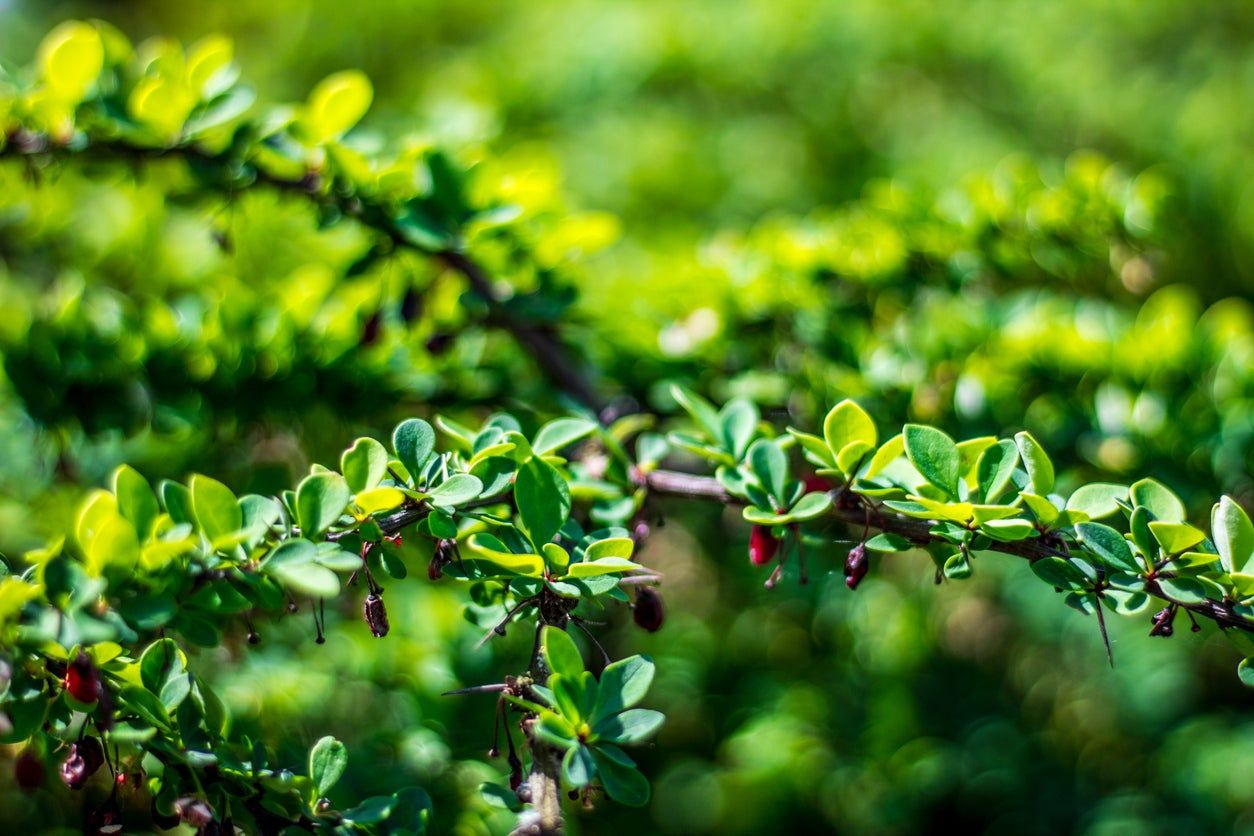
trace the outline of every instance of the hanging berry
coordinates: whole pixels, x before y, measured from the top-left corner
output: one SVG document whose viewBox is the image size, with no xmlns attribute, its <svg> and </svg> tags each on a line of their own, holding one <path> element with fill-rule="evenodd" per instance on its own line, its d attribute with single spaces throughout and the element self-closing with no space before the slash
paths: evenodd
<svg viewBox="0 0 1254 836">
<path fill-rule="evenodd" d="M 81 789 L 104 762 L 103 750 L 98 739 L 94 737 L 86 737 L 75 743 L 71 744 L 68 756 L 60 766 L 60 774 L 63 781 L 71 790 Z"/>
<path fill-rule="evenodd" d="M 633 618 L 637 626 L 649 632 L 655 632 L 661 628 L 664 622 L 664 607 L 662 597 L 658 590 L 649 586 L 639 586 L 633 612 Z"/>
<path fill-rule="evenodd" d="M 64 685 L 71 697 L 82 703 L 93 703 L 99 698 L 101 690 L 101 683 L 98 671 L 88 655 L 82 652 L 69 665 L 65 676 Z"/>
<path fill-rule="evenodd" d="M 376 592 L 371 592 L 366 597 L 363 606 L 364 618 L 374 637 L 385 637 L 389 631 L 389 625 L 388 618 L 382 595 Z"/>
<path fill-rule="evenodd" d="M 866 575 L 869 569 L 869 564 L 864 543 L 860 543 L 849 551 L 844 564 L 845 581 L 848 588 L 854 591 Z"/>
<path fill-rule="evenodd" d="M 31 792 L 41 787 L 45 779 L 45 768 L 42 760 L 31 748 L 27 748 L 14 760 L 14 769 L 15 781 L 19 788 L 25 792 Z"/>
<path fill-rule="evenodd" d="M 778 550 L 779 542 L 771 533 L 769 527 L 761 525 L 754 525 L 752 529 L 749 544 L 749 557 L 752 564 L 756 566 L 766 565 L 774 558 Z"/>
</svg>

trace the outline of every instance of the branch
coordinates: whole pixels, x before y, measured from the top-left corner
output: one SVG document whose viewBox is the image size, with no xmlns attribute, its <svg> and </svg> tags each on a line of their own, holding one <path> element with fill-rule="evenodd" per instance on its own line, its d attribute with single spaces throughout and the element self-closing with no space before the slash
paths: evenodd
<svg viewBox="0 0 1254 836">
<path fill-rule="evenodd" d="M 643 485 L 654 494 L 682 498 L 712 500 L 725 505 L 746 505 L 745 501 L 728 493 L 715 478 L 664 470 L 654 470 L 642 476 Z M 1235 612 L 1231 603 L 1210 601 L 1191 603 L 1179 601 L 1166 594 L 1155 579 L 1146 579 L 1146 592 L 1211 620 L 1222 628 L 1233 628 L 1254 634 L 1254 625 Z M 889 511 L 876 509 L 869 516 L 869 527 L 898 535 L 919 546 L 945 541 L 931 533 L 931 525 L 928 521 L 906 517 Z M 1035 538 L 1011 543 L 993 542 L 985 550 L 1022 558 L 1032 562 L 1047 557 L 1064 557 L 1068 556 Z M 861 504 L 851 507 L 835 502 L 829 513 L 832 518 L 849 525 L 863 526 L 868 524 L 867 507 Z"/>
<path fill-rule="evenodd" d="M 391 219 L 388 205 L 354 193 L 346 195 L 322 190 L 322 179 L 314 171 L 300 179 L 284 178 L 246 162 L 256 184 L 336 208 L 344 215 L 385 236 L 398 248 L 412 251 L 441 262 L 464 277 L 472 293 L 487 305 L 489 313 L 487 321 L 507 332 L 531 355 L 543 376 L 559 390 L 594 412 L 603 406 L 602 398 L 567 348 L 552 330 L 518 316 L 496 297 L 490 277 L 484 268 L 465 251 L 454 248 L 431 250 L 414 243 Z M 114 160 L 135 163 L 175 159 L 221 169 L 241 164 L 228 153 L 213 154 L 193 144 L 181 144 L 160 148 L 150 148 L 115 139 L 107 140 L 92 139 L 81 147 L 74 148 L 54 143 L 45 136 L 21 129 L 10 134 L 0 149 L 0 159 L 55 157 Z M 229 195 L 236 194 L 240 187 L 216 183 L 207 185 Z"/>
</svg>

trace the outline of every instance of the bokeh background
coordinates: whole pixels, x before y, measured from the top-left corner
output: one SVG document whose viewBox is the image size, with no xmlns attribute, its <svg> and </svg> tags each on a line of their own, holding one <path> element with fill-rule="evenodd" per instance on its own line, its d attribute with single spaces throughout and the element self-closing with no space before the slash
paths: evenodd
<svg viewBox="0 0 1254 836">
<path fill-rule="evenodd" d="M 597 0 L 121 3 L 0 0 L 0 63 L 24 65 L 49 27 L 69 17 L 105 19 L 134 39 L 226 34 L 263 102 L 297 101 L 328 72 L 356 66 L 375 81 L 375 106 L 352 140 L 367 152 L 433 141 L 476 170 L 476 187 L 523 208 L 518 229 L 535 261 L 579 294 L 561 320 L 606 387 L 667 413 L 666 383 L 680 381 L 719 398 L 746 393 L 775 417 L 809 427 L 841 396 L 857 396 L 883 423 L 927 419 L 964 436 L 1029 428 L 1054 452 L 1065 485 L 1155 475 L 1179 490 L 1198 521 L 1221 491 L 1250 505 L 1254 258 L 1254 7 L 1236 0 L 1198 5 L 1156 0 L 1019 1 Z M 613 653 L 650 652 L 661 672 L 651 699 L 670 719 L 643 761 L 655 799 L 641 811 L 611 806 L 571 820 L 571 832 L 756 833 L 1254 833 L 1254 700 L 1233 675 L 1239 652 L 1213 629 L 1150 640 L 1148 616 L 1110 621 L 1117 668 L 1108 669 L 1094 623 L 1023 580 L 1026 567 L 982 560 L 972 581 L 934 586 L 928 558 L 909 554 L 879 563 L 856 594 L 844 589 L 834 551 L 811 585 L 764 590 L 745 556 L 746 528 L 730 513 L 675 503 L 642 557 L 666 574 L 667 627 L 650 637 L 616 614 L 603 636 Z M 275 490 L 361 433 L 382 434 L 406 414 L 486 415 L 494 406 L 546 412 L 561 405 L 507 338 L 476 326 L 455 279 L 418 262 L 351 270 L 367 243 L 354 229 L 317 230 L 308 208 L 259 195 L 225 206 L 177 199 L 177 175 L 165 170 L 66 170 L 47 183 L 0 164 L 0 549 L 13 555 L 64 529 L 78 495 L 127 460 L 153 480 L 203 470 L 243 490 Z M 391 583 L 393 633 L 379 642 L 348 611 L 319 648 L 305 614 L 262 626 L 263 645 L 247 649 L 241 627 L 200 657 L 243 727 L 261 731 L 296 764 L 314 738 L 334 733 L 351 747 L 344 799 L 420 784 L 434 797 L 436 833 L 501 833 L 511 818 L 479 795 L 479 784 L 504 776 L 504 764 L 487 760 L 492 701 L 437 696 L 525 663 L 530 638 L 514 634 L 479 652 L 457 590 L 414 580 Z M 77 827 L 79 810 L 54 790 L 21 796 L 0 777 L 0 816 L 18 827 Z M 541 279 L 489 250 L 504 287 L 529 290 Z M 420 316 L 400 316 L 397 302 L 412 288 L 424 299 Z M 380 336 L 363 342 L 362 324 L 381 311 Z M 426 556 L 409 547 L 417 577 Z"/>
</svg>

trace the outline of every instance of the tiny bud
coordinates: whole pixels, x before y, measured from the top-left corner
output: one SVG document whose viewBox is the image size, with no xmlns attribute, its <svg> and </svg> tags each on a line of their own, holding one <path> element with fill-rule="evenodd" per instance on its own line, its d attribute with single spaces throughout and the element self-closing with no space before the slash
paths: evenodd
<svg viewBox="0 0 1254 836">
<path fill-rule="evenodd" d="M 174 806 L 176 814 L 180 821 L 193 827 L 202 828 L 214 822 L 214 814 L 212 808 L 203 800 L 192 797 L 178 798 Z"/>
<path fill-rule="evenodd" d="M 383 539 L 394 547 L 399 548 L 403 546 L 403 536 L 400 534 L 396 534 L 392 535 L 385 535 Z"/>
<path fill-rule="evenodd" d="M 488 750 L 487 755 L 488 758 L 493 759 L 500 756 L 500 751 L 498 747 L 494 746 Z"/>
<path fill-rule="evenodd" d="M 844 567 L 845 581 L 848 588 L 854 590 L 865 577 L 869 569 L 869 564 L 864 543 L 858 543 L 847 555 Z"/>
<path fill-rule="evenodd" d="M 100 697 L 101 685 L 99 674 L 93 662 L 85 653 L 80 652 L 74 661 L 69 664 L 65 677 L 65 688 L 74 699 L 82 703 L 93 703 Z"/>
<path fill-rule="evenodd" d="M 650 527 L 647 521 L 643 519 L 639 519 L 634 524 L 631 536 L 634 546 L 638 548 L 649 537 L 650 531 Z"/>
<path fill-rule="evenodd" d="M 389 631 L 389 624 L 385 606 L 382 596 L 372 592 L 366 598 L 363 605 L 363 611 L 364 617 L 374 637 L 385 637 Z"/>
<path fill-rule="evenodd" d="M 1155 637 L 1171 637 L 1174 633 L 1174 626 L 1175 608 L 1168 606 L 1155 613 L 1152 617 L 1152 626 L 1148 636 Z"/>
<path fill-rule="evenodd" d="M 665 615 L 663 601 L 660 592 L 652 587 L 642 585 L 638 588 L 636 600 L 633 612 L 633 618 L 637 626 L 649 632 L 655 632 L 662 627 Z"/>
<path fill-rule="evenodd" d="M 568 798 L 573 801 L 578 800 L 579 796 L 578 790 L 569 790 L 568 793 Z"/>
<path fill-rule="evenodd" d="M 14 766 L 15 780 L 19 788 L 25 792 L 31 792 L 40 787 L 45 779 L 45 769 L 42 759 L 37 756 L 33 750 L 27 748 L 15 759 Z"/>
<path fill-rule="evenodd" d="M 250 629 L 247 635 L 247 640 L 250 645 L 257 645 L 260 643 L 261 639 L 258 633 L 254 630 Z"/>
<path fill-rule="evenodd" d="M 749 544 L 749 555 L 751 563 L 756 566 L 761 566 L 770 562 L 774 557 L 778 549 L 779 542 L 771 533 L 769 527 L 761 525 L 754 525 L 752 529 Z"/>
<path fill-rule="evenodd" d="M 322 645 L 326 643 L 326 639 L 324 635 L 318 634 L 315 639 L 315 644 Z"/>
</svg>

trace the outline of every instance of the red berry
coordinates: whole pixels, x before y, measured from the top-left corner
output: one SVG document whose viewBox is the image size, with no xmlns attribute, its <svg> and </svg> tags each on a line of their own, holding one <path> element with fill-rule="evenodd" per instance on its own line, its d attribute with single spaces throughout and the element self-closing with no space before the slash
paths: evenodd
<svg viewBox="0 0 1254 836">
<path fill-rule="evenodd" d="M 649 586 L 641 586 L 638 590 L 633 615 L 636 625 L 649 632 L 656 632 L 664 624 L 664 608 L 662 598 L 659 591 Z"/>
<path fill-rule="evenodd" d="M 14 761 L 15 780 L 19 788 L 26 792 L 31 792 L 40 787 L 45 779 L 45 770 L 43 762 L 29 747 L 23 751 Z"/>
<path fill-rule="evenodd" d="M 101 684 L 98 672 L 91 660 L 85 653 L 80 652 L 74 661 L 70 663 L 65 676 L 65 688 L 74 699 L 82 703 L 93 703 L 100 697 Z"/>
<path fill-rule="evenodd" d="M 778 549 L 779 543 L 770 532 L 769 527 L 761 525 L 754 525 L 752 529 L 749 544 L 749 555 L 751 563 L 756 566 L 761 566 L 770 562 L 774 557 Z"/>
<path fill-rule="evenodd" d="M 804 488 L 806 493 L 823 492 L 828 492 L 833 490 L 833 486 L 824 478 L 816 475 L 809 475 L 803 479 Z"/>
</svg>

